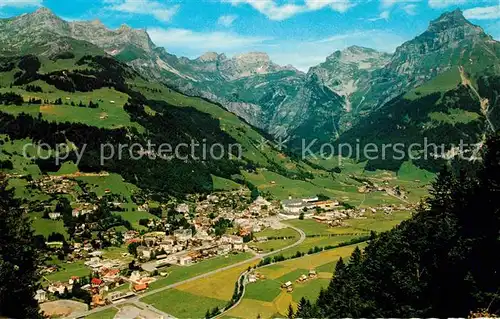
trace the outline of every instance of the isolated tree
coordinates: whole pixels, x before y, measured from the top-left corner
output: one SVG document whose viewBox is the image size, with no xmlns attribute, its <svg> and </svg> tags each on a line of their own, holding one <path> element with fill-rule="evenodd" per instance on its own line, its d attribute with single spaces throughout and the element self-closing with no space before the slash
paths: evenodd
<svg viewBox="0 0 500 319">
<path fill-rule="evenodd" d="M 37 267 L 39 260 L 37 251 L 35 247 L 34 235 L 28 218 L 19 207 L 18 201 L 13 200 L 13 190 L 6 190 L 6 182 L 4 174 L 0 179 L 0 291 L 0 316 L 4 316 L 12 318 L 41 318 L 37 301 L 34 298 L 36 290 L 38 289 L 39 275 L 37 271 Z"/>
</svg>

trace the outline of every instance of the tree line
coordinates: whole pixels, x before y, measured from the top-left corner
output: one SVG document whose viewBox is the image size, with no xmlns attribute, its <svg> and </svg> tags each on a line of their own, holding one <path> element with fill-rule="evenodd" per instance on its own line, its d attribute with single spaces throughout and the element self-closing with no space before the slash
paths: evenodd
<svg viewBox="0 0 500 319">
<path fill-rule="evenodd" d="M 467 317 L 471 311 L 498 315 L 500 311 L 500 260 L 497 255 L 500 247 L 500 134 L 498 132 L 488 140 L 485 157 L 479 166 L 469 164 L 466 168 L 456 171 L 446 168 L 440 173 L 432 188 L 430 198 L 421 204 L 414 216 L 393 229 L 372 239 L 364 251 L 356 249 L 347 262 L 341 259 L 337 263 L 334 276 L 327 288 L 321 291 L 317 300 L 311 302 L 303 299 L 299 304 L 298 310 L 292 317 L 300 318 L 373 317 Z"/>
</svg>

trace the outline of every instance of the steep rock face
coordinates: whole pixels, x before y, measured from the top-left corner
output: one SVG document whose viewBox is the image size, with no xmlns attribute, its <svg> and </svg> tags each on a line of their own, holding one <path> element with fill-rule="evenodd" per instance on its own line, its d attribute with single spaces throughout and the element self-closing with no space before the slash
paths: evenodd
<svg viewBox="0 0 500 319">
<path fill-rule="evenodd" d="M 346 105 L 346 111 L 350 112 L 352 107 L 351 104 L 351 95 L 355 93 L 358 89 L 358 83 L 369 76 L 372 71 L 381 68 L 389 62 L 391 55 L 386 53 L 379 52 L 375 50 L 357 46 L 351 46 L 344 50 L 338 51 L 327 57 L 325 62 L 311 68 L 308 73 L 309 76 L 315 75 L 320 82 L 337 94 L 344 97 Z"/>
<path fill-rule="evenodd" d="M 104 49 L 110 54 L 115 55 L 121 52 L 125 48 L 130 45 L 132 45 L 145 51 L 146 52 L 151 53 L 155 47 L 145 30 L 136 30 L 124 25 L 115 30 L 109 30 L 98 20 L 88 22 L 73 22 L 69 23 L 70 31 L 68 35 L 77 39 L 87 41 L 96 45 Z"/>
<path fill-rule="evenodd" d="M 465 19 L 460 10 L 444 14 L 430 23 L 429 28 L 422 34 L 400 46 L 386 66 L 373 72 L 366 82 L 360 84 L 362 96 L 358 94 L 361 106 L 356 109 L 359 117 L 351 119 L 352 128 L 345 126 L 346 131 L 342 135 L 339 142 L 353 143 L 359 141 L 363 143 L 374 142 L 380 145 L 402 143 L 407 146 L 413 143 L 422 144 L 425 138 L 430 143 L 444 146 L 445 152 L 429 154 L 426 160 L 414 160 L 415 165 L 428 170 L 439 170 L 447 160 L 458 154 L 456 146 L 461 140 L 466 144 L 482 143 L 485 135 L 498 128 L 500 124 L 495 112 L 499 105 L 497 86 L 499 82 L 500 66 L 500 43 L 494 40 L 479 27 L 472 24 Z M 395 160 L 390 153 L 385 159 L 370 160 L 367 166 L 376 169 L 385 169 L 398 170 L 407 157 Z"/>
<path fill-rule="evenodd" d="M 58 35 L 60 33 L 69 32 L 69 27 L 67 23 L 59 18 L 48 9 L 42 8 L 31 14 L 26 14 L 13 18 L 0 20 L 0 45 L 2 54 L 11 55 L 28 52 L 31 48 L 35 48 L 41 54 L 50 54 L 56 51 L 60 48 L 64 49 L 65 44 L 61 42 Z"/>
<path fill-rule="evenodd" d="M 269 57 L 266 53 L 258 52 L 252 52 L 238 55 L 228 59 L 225 54 L 218 54 L 215 52 L 208 52 L 195 59 L 191 59 L 180 57 L 170 54 L 163 49 L 156 50 L 159 58 L 169 67 L 161 66 L 161 67 L 173 73 L 180 73 L 185 77 L 197 81 L 212 81 L 219 80 L 230 81 L 252 76 L 269 74 L 285 70 L 290 70 L 300 72 L 290 66 L 280 66 L 271 61 Z"/>
<path fill-rule="evenodd" d="M 359 93 L 354 96 L 353 100 L 357 113 L 366 113 L 378 108 L 397 96 L 406 92 L 453 68 L 463 65 L 469 65 L 474 64 L 482 70 L 485 63 L 498 59 L 497 43 L 479 27 L 472 24 L 464 18 L 460 9 L 451 12 L 445 13 L 431 23 L 426 31 L 412 40 L 406 42 L 397 48 L 389 63 L 382 68 L 372 72 L 370 77 L 360 81 L 359 86 Z"/>
<path fill-rule="evenodd" d="M 146 52 L 152 52 L 155 47 L 145 30 L 135 30 L 127 26 L 123 26 L 116 30 L 109 30 L 98 20 L 90 21 L 66 22 L 57 16 L 47 8 L 41 8 L 34 12 L 9 19 L 4 19 L 0 21 L 0 38 L 2 41 L 2 51 L 6 54 L 19 54 L 30 53 L 32 49 L 38 53 L 44 55 L 52 55 L 68 49 L 71 45 L 72 40 L 84 41 L 95 45 L 110 54 L 115 55 L 130 47 L 137 48 Z M 43 51 L 45 47 L 47 51 Z"/>
</svg>

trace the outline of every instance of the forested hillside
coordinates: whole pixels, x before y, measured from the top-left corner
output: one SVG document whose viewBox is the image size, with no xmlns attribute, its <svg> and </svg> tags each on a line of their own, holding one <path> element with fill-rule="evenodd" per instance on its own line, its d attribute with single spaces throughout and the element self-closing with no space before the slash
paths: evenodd
<svg viewBox="0 0 500 319">
<path fill-rule="evenodd" d="M 318 300 L 311 302 L 302 300 L 295 318 L 380 317 L 466 317 L 471 312 L 495 315 L 500 312 L 499 287 L 500 283 L 498 251 L 500 247 L 499 235 L 500 231 L 500 136 L 497 132 L 487 141 L 484 158 L 481 162 L 457 173 L 452 173 L 448 168 L 441 172 L 431 191 L 431 197 L 422 204 L 413 217 L 393 229 L 374 238 L 363 251 L 357 249 L 346 263 L 341 260 L 337 263 L 334 276 L 327 289 L 321 291 Z"/>
</svg>

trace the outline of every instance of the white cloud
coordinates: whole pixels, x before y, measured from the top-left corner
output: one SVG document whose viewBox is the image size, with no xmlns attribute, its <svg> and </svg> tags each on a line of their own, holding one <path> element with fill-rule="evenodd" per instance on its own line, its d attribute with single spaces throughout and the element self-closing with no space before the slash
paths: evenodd
<svg viewBox="0 0 500 319">
<path fill-rule="evenodd" d="M 450 6 L 466 4 L 468 2 L 470 2 L 470 0 L 429 0 L 428 3 L 429 7 L 434 8 L 444 8 Z"/>
<path fill-rule="evenodd" d="M 142 14 L 146 15 L 150 15 L 154 17 L 158 20 L 164 22 L 169 22 L 171 19 L 177 12 L 179 8 L 179 5 L 167 6 L 159 2 L 151 0 L 104 0 L 104 2 L 111 5 L 107 8 L 111 10 L 128 13 Z"/>
<path fill-rule="evenodd" d="M 465 17 L 468 19 L 486 20 L 489 19 L 500 19 L 500 6 L 491 6 L 487 7 L 479 7 L 468 9 L 463 12 Z"/>
<path fill-rule="evenodd" d="M 188 52 L 192 52 L 191 56 L 196 56 L 208 51 L 228 51 L 232 52 L 243 49 L 262 44 L 270 38 L 251 36 L 245 36 L 227 32 L 196 32 L 191 30 L 174 28 L 165 29 L 161 28 L 149 28 L 147 32 L 155 43 L 168 49 L 177 48 Z"/>
<path fill-rule="evenodd" d="M 256 10 L 268 17 L 270 19 L 279 21 L 287 19 L 301 13 L 319 10 L 327 7 L 342 14 L 354 6 L 351 0 L 305 0 L 305 4 L 300 5 L 292 3 L 278 5 L 275 0 L 222 0 L 222 2 L 228 2 L 234 5 L 242 4 L 247 4 L 251 6 Z"/>
<path fill-rule="evenodd" d="M 416 11 L 417 7 L 415 4 L 408 4 L 404 6 L 403 7 L 402 9 L 409 15 L 416 15 Z"/>
<path fill-rule="evenodd" d="M 378 17 L 366 19 L 369 21 L 387 20 L 388 20 L 390 16 L 390 11 L 388 10 L 384 10 L 386 11 L 382 11 Z"/>
<path fill-rule="evenodd" d="M 21 7 L 38 6 L 42 6 L 43 0 L 0 0 L 0 7 Z"/>
<path fill-rule="evenodd" d="M 382 0 L 381 3 L 382 7 L 385 8 L 389 8 L 396 4 L 399 1 L 397 0 Z"/>
<path fill-rule="evenodd" d="M 312 11 L 324 8 L 324 7 L 328 7 L 335 11 L 342 13 L 346 12 L 346 11 L 355 6 L 351 1 L 347 0 L 305 0 L 305 5 L 308 9 Z"/>
<path fill-rule="evenodd" d="M 231 26 L 233 23 L 237 18 L 237 16 L 235 15 L 224 15 L 219 17 L 217 23 L 222 26 L 227 27 Z"/>
</svg>

